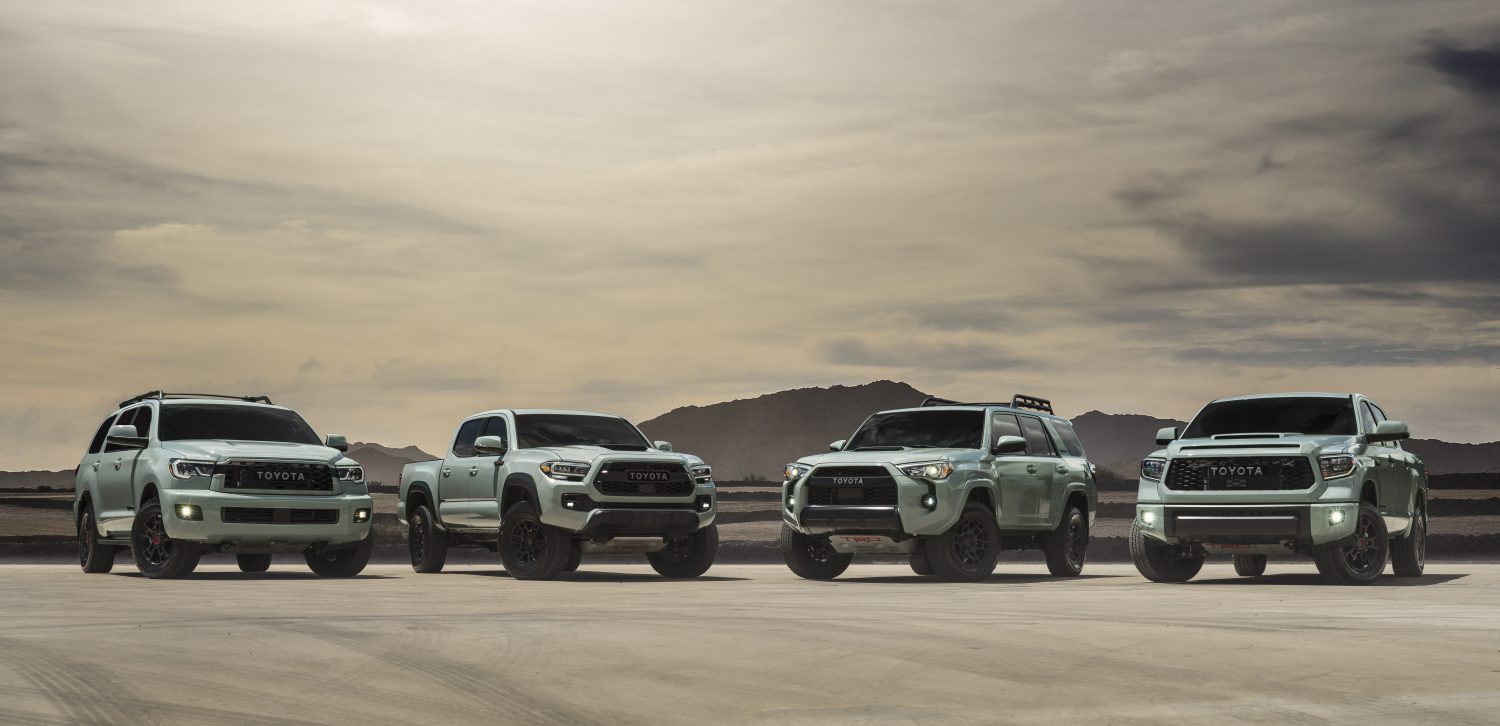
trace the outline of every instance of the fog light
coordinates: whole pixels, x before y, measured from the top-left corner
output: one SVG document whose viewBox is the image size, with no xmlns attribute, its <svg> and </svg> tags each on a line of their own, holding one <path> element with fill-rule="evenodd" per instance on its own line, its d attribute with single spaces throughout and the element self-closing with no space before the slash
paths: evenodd
<svg viewBox="0 0 1500 726">
<path fill-rule="evenodd" d="M 359 508 L 354 511 L 353 519 L 355 523 L 362 523 L 370 520 L 371 510 L 366 508 Z"/>
<path fill-rule="evenodd" d="M 935 509 L 937 502 L 936 498 L 934 494 L 928 493 L 921 498 L 920 502 L 923 507 L 930 510 Z"/>
<path fill-rule="evenodd" d="M 1346 515 L 1345 511 L 1338 509 L 1334 509 L 1329 512 L 1328 517 L 1329 524 L 1335 526 L 1340 525 L 1345 521 Z"/>
<path fill-rule="evenodd" d="M 186 504 L 179 504 L 176 508 L 176 513 L 179 519 L 194 521 L 202 521 L 202 512 L 200 507 L 196 505 Z"/>
<path fill-rule="evenodd" d="M 590 511 L 594 508 L 594 504 L 591 499 L 584 494 L 574 493 L 567 493 L 562 495 L 561 500 L 563 507 L 571 511 Z"/>
<path fill-rule="evenodd" d="M 788 509 L 794 509 L 796 506 L 796 501 L 795 497 L 788 497 L 787 503 Z"/>
<path fill-rule="evenodd" d="M 1149 509 L 1141 512 L 1141 520 L 1144 525 L 1151 526 L 1155 524 L 1155 515 L 1154 511 Z"/>
<path fill-rule="evenodd" d="M 708 495 L 697 496 L 696 507 L 699 512 L 708 512 L 712 507 L 712 497 Z"/>
</svg>

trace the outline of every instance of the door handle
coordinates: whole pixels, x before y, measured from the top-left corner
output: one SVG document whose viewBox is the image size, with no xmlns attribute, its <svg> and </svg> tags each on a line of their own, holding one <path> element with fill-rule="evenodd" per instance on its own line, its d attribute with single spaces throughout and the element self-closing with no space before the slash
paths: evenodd
<svg viewBox="0 0 1500 726">
<path fill-rule="evenodd" d="M 477 476 L 478 468 L 476 464 L 470 468 L 469 473 L 470 477 Z"/>
<path fill-rule="evenodd" d="M 449 477 L 451 473 L 450 469 L 446 467 L 442 469 L 442 477 Z"/>
<path fill-rule="evenodd" d="M 118 470 L 122 467 L 123 459 L 118 457 L 113 463 L 114 469 Z"/>
<path fill-rule="evenodd" d="M 1035 474 L 1037 471 L 1037 467 L 1033 464 L 1028 464 L 1026 468 L 1027 473 L 1031 474 Z"/>
<path fill-rule="evenodd" d="M 1056 473 L 1061 474 L 1067 474 L 1071 471 L 1067 466 L 1063 465 L 1058 465 L 1056 468 Z"/>
<path fill-rule="evenodd" d="M 100 462 L 96 461 L 92 463 L 92 468 L 93 472 L 98 470 L 100 466 Z"/>
</svg>

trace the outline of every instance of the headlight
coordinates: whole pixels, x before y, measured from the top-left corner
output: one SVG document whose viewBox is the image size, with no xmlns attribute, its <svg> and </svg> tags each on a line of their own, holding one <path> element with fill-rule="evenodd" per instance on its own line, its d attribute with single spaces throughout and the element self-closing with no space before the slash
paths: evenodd
<svg viewBox="0 0 1500 726">
<path fill-rule="evenodd" d="M 1328 480 L 1348 476 L 1354 472 L 1357 463 L 1353 456 L 1346 455 L 1320 456 L 1319 461 L 1322 478 Z"/>
<path fill-rule="evenodd" d="M 356 466 L 341 466 L 336 468 L 336 476 L 341 481 L 359 481 L 363 479 L 363 474 L 362 467 Z"/>
<path fill-rule="evenodd" d="M 694 478 L 695 482 L 702 483 L 708 482 L 712 480 L 712 471 L 710 466 L 703 464 L 691 466 L 693 479 Z"/>
<path fill-rule="evenodd" d="M 1166 460 L 1153 458 L 1142 459 L 1140 467 L 1140 478 L 1153 481 L 1160 481 L 1167 464 Z"/>
<path fill-rule="evenodd" d="M 213 477 L 215 464 L 211 462 L 194 461 L 183 459 L 173 459 L 170 463 L 170 469 L 173 476 L 179 479 L 190 479 L 196 477 Z"/>
<path fill-rule="evenodd" d="M 811 466 L 793 463 L 787 465 L 784 470 L 784 477 L 789 481 L 795 481 L 799 480 L 805 476 L 811 471 Z"/>
<path fill-rule="evenodd" d="M 942 461 L 940 462 L 929 462 L 901 465 L 900 469 L 905 475 L 915 478 L 920 478 L 934 481 L 946 479 L 954 470 L 950 462 Z"/>
<path fill-rule="evenodd" d="M 586 463 L 567 461 L 549 461 L 540 465 L 540 470 L 549 477 L 565 481 L 582 481 L 589 473 L 590 465 Z"/>
</svg>

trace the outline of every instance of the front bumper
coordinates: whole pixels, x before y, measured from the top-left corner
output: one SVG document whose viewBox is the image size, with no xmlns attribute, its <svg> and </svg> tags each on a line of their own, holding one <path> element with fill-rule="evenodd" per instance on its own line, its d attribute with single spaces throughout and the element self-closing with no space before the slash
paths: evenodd
<svg viewBox="0 0 1500 726">
<path fill-rule="evenodd" d="M 1242 505 L 1224 504 L 1180 504 L 1150 503 L 1137 505 L 1136 522 L 1144 534 L 1158 540 L 1175 544 L 1193 542 L 1197 543 L 1246 545 L 1291 543 L 1305 547 L 1337 542 L 1353 535 L 1359 503 L 1275 503 Z"/>
<path fill-rule="evenodd" d="M 886 467 L 897 486 L 896 506 L 807 505 L 809 476 L 783 485 L 781 508 L 784 523 L 804 534 L 815 535 L 839 532 L 864 533 L 898 533 L 908 535 L 938 535 L 948 530 L 959 519 L 972 487 L 949 481 L 930 482 L 900 474 L 892 467 Z M 934 498 L 934 505 L 931 509 L 922 504 L 922 499 L 930 493 Z"/>
<path fill-rule="evenodd" d="M 540 495 L 548 500 L 540 517 L 543 523 L 579 534 L 591 536 L 674 536 L 693 533 L 714 523 L 717 510 L 716 486 L 710 482 L 697 484 L 691 497 L 608 497 L 581 483 L 552 483 L 549 492 L 544 490 Z M 564 497 L 587 497 L 587 510 L 581 511 L 564 507 Z M 703 496 L 708 498 L 709 506 L 706 511 L 698 508 L 697 504 Z"/>
<path fill-rule="evenodd" d="M 305 544 L 318 543 L 339 544 L 363 540 L 370 532 L 373 519 L 373 499 L 366 494 L 308 495 L 254 495 L 195 489 L 164 489 L 159 492 L 166 532 L 170 538 L 204 543 L 271 544 L 276 543 Z M 227 507 L 260 510 L 336 510 L 336 521 L 328 523 L 225 522 L 224 511 Z M 201 520 L 182 519 L 177 515 L 178 505 L 193 505 L 201 509 Z M 355 510 L 369 510 L 370 516 L 363 522 L 355 522 Z M 275 519 L 287 519 L 283 514 Z"/>
</svg>

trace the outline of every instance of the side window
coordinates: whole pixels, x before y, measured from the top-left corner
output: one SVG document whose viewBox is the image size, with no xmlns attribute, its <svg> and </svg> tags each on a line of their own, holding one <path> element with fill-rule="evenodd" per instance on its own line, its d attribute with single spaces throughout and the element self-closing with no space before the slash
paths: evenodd
<svg viewBox="0 0 1500 726">
<path fill-rule="evenodd" d="M 502 417 L 494 417 L 487 419 L 481 435 L 484 436 L 497 436 L 508 443 L 508 436 L 506 419 Z"/>
<path fill-rule="evenodd" d="M 472 419 L 462 423 L 452 448 L 453 454 L 458 457 L 475 457 L 474 443 L 481 433 L 487 419 Z"/>
<path fill-rule="evenodd" d="M 1383 422 L 1389 420 L 1389 418 L 1380 406 L 1374 402 L 1366 401 L 1374 413 L 1376 423 Z M 1400 441 L 1386 442 L 1386 446 L 1397 449 L 1403 449 Z"/>
<path fill-rule="evenodd" d="M 137 407 L 128 410 L 120 414 L 114 425 L 135 425 L 138 416 L 143 407 Z M 126 447 L 110 444 L 106 441 L 104 452 L 116 452 L 126 450 Z M 141 432 L 137 426 L 137 436 Z"/>
<path fill-rule="evenodd" d="M 1002 436 L 1021 436 L 1022 433 L 1016 416 L 1012 414 L 996 413 L 992 419 L 992 435 L 991 446 Z"/>
<path fill-rule="evenodd" d="M 1078 457 L 1084 456 L 1084 451 L 1080 440 L 1070 422 L 1062 421 L 1053 421 L 1052 425 L 1059 437 L 1063 449 L 1069 456 Z"/>
<path fill-rule="evenodd" d="M 1372 406 L 1369 401 L 1364 401 L 1363 406 L 1366 416 L 1369 422 L 1367 432 L 1373 432 L 1376 425 L 1385 419 L 1378 415 Z"/>
<path fill-rule="evenodd" d="M 1020 417 L 1023 438 L 1026 439 L 1028 446 L 1027 455 L 1038 456 L 1052 456 L 1056 455 L 1049 436 L 1040 420 L 1029 416 Z"/>
<path fill-rule="evenodd" d="M 91 442 L 88 451 L 89 454 L 97 454 L 101 452 L 109 429 L 112 425 L 115 419 L 115 415 L 111 415 L 104 420 Z"/>
<path fill-rule="evenodd" d="M 138 431 L 138 435 L 145 437 L 149 437 L 151 433 L 151 427 L 153 416 L 153 409 L 149 404 L 138 409 L 135 419 L 135 424 Z"/>
</svg>

